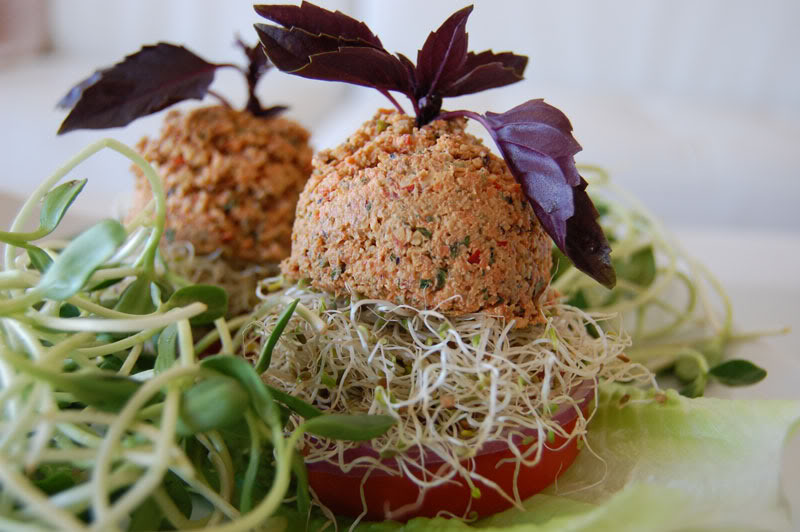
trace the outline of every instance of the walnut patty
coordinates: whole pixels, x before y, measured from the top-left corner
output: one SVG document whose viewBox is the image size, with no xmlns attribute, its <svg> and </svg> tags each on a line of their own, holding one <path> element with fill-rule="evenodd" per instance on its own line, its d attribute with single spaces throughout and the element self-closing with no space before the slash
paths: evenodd
<svg viewBox="0 0 800 532">
<path fill-rule="evenodd" d="M 437 307 L 451 315 L 486 312 L 516 319 L 519 327 L 541 320 L 537 302 L 549 280 L 551 261 L 551 243 L 506 165 L 475 137 L 464 131 L 466 120 L 436 121 L 420 129 L 414 126 L 414 118 L 383 109 L 339 147 L 315 155 L 312 174 L 298 201 L 290 257 L 281 264 L 282 272 L 290 279 L 308 278 L 313 287 L 337 295 L 350 293 L 428 308 Z"/>
<path fill-rule="evenodd" d="M 157 169 L 163 180 L 167 199 L 167 229 L 176 240 L 191 242 L 199 255 L 221 250 L 222 257 L 233 264 L 278 262 L 289 254 L 291 231 L 296 202 L 311 170 L 311 150 L 308 144 L 309 132 L 294 122 L 283 118 L 258 118 L 249 113 L 220 106 L 197 108 L 187 113 L 172 111 L 167 114 L 160 137 L 153 139 L 143 138 L 136 147 Z M 149 184 L 142 174 L 137 171 L 132 215 L 136 213 L 150 201 L 151 195 Z"/>
</svg>

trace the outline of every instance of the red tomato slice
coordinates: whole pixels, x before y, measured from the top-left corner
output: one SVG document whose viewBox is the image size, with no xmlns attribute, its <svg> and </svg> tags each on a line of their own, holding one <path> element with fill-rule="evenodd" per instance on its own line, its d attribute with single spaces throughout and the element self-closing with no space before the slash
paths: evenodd
<svg viewBox="0 0 800 532">
<path fill-rule="evenodd" d="M 361 492 L 363 481 L 363 493 L 366 506 L 366 520 L 378 521 L 389 520 L 405 521 L 418 516 L 433 517 L 443 511 L 459 516 L 474 512 L 480 518 L 509 508 L 513 505 L 493 488 L 477 480 L 473 483 L 480 491 L 480 497 L 473 498 L 470 486 L 457 475 L 452 481 L 429 489 L 421 496 L 419 486 L 407 477 L 375 470 L 364 480 L 367 468 L 355 467 L 346 473 L 331 464 L 309 463 L 308 468 L 309 484 L 321 502 L 338 515 L 357 517 L 363 512 Z M 576 437 L 569 440 L 556 436 L 545 443 L 540 462 L 531 467 L 521 466 L 517 480 L 519 495 L 523 500 L 546 488 L 573 463 L 579 451 Z M 506 462 L 498 466 L 499 461 L 515 458 L 504 441 L 489 442 L 473 459 L 475 472 L 494 482 L 506 493 L 513 496 L 515 463 Z M 581 386 L 579 404 L 582 411 L 586 416 L 594 390 L 593 386 Z M 555 415 L 569 434 L 577 421 L 574 408 L 570 411 Z M 426 470 L 431 473 L 446 465 L 440 460 L 427 462 Z M 527 445 L 517 444 L 523 453 L 534 442 Z M 387 465 L 396 469 L 393 461 L 387 461 Z M 345 458 L 355 458 L 353 454 L 345 453 Z M 422 472 L 418 470 L 414 473 L 421 477 Z"/>
</svg>

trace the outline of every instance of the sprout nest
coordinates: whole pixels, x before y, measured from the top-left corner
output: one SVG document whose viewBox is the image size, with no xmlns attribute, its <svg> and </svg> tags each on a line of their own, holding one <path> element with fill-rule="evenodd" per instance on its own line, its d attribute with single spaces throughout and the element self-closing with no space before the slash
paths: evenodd
<svg viewBox="0 0 800 532">
<path fill-rule="evenodd" d="M 586 328 L 601 326 L 597 319 L 552 298 L 544 303 L 545 324 L 520 329 L 498 316 L 480 313 L 449 317 L 435 309 L 423 310 L 375 299 L 338 299 L 297 285 L 263 296 L 269 312 L 245 332 L 244 353 L 248 358 L 257 359 L 262 342 L 269 336 L 285 303 L 297 297 L 306 309 L 294 314 L 274 352 L 269 370 L 263 376 L 266 382 L 331 412 L 390 414 L 398 420 L 388 433 L 365 444 L 341 441 L 306 442 L 304 453 L 306 463 L 326 462 L 346 471 L 355 466 L 401 472 L 425 470 L 420 456 L 438 456 L 453 468 L 446 476 L 458 475 L 468 482 L 478 479 L 491 486 L 492 482 L 469 470 L 469 460 L 485 443 L 495 440 L 505 441 L 515 453 L 518 464 L 534 465 L 550 433 L 569 439 L 583 436 L 589 418 L 579 414 L 573 430 L 568 433 L 552 417 L 560 407 L 578 406 L 569 393 L 586 380 L 654 382 L 649 370 L 629 362 L 622 352 L 629 344 L 628 338 L 611 332 L 594 337 Z M 383 460 L 366 456 L 345 464 L 342 452 L 360 445 L 369 445 Z M 445 478 L 430 473 L 410 476 L 420 487 L 433 487 Z M 532 431 L 538 435 L 536 442 L 523 452 L 516 443 L 521 435 Z M 503 494 L 512 504 L 521 505 L 518 494 Z M 322 320 L 309 319 L 307 309 L 319 314 Z M 275 279 L 266 279 L 261 286 L 275 286 Z M 403 453 L 415 445 L 421 453 Z"/>
</svg>

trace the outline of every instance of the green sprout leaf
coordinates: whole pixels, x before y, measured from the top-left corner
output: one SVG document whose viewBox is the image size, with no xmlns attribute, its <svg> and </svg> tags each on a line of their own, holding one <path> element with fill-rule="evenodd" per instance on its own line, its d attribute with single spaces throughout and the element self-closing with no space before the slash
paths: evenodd
<svg viewBox="0 0 800 532">
<path fill-rule="evenodd" d="M 140 388 L 141 383 L 130 378 L 117 375 L 83 374 L 62 376 L 60 381 L 55 385 L 69 392 L 81 402 L 102 410 L 116 412 L 122 409 L 129 399 Z"/>
<path fill-rule="evenodd" d="M 48 371 L 24 359 L 15 357 L 13 364 L 17 369 L 50 383 L 55 388 L 69 393 L 79 402 L 105 411 L 116 412 L 122 409 L 132 395 L 141 387 L 141 383 L 131 378 L 104 372 L 59 374 Z"/>
<path fill-rule="evenodd" d="M 742 386 L 754 384 L 764 379 L 767 375 L 767 371 L 749 361 L 740 359 L 732 359 L 713 367 L 709 372 L 715 378 L 722 383 L 728 386 Z"/>
<path fill-rule="evenodd" d="M 306 419 L 311 419 L 323 415 L 322 411 L 310 404 L 298 398 L 288 394 L 276 388 L 266 385 L 274 399 L 282 403 L 295 413 Z"/>
<path fill-rule="evenodd" d="M 703 397 L 708 378 L 706 373 L 701 372 L 690 382 L 680 389 L 680 394 L 690 398 Z"/>
<path fill-rule="evenodd" d="M 98 368 L 103 370 L 117 372 L 122 368 L 123 362 L 121 359 L 114 355 L 108 355 L 102 358 L 104 359 L 98 364 Z"/>
<path fill-rule="evenodd" d="M 170 497 L 178 508 L 183 514 L 187 518 L 191 516 L 192 508 L 192 503 L 191 496 L 184 483 L 173 471 L 168 471 L 164 478 L 164 485 L 166 490 Z"/>
<path fill-rule="evenodd" d="M 579 289 L 572 294 L 567 301 L 567 304 L 583 310 L 587 309 L 589 306 L 589 304 L 583 291 L 584 290 Z"/>
<path fill-rule="evenodd" d="M 252 405 L 257 414 L 271 427 L 279 426 L 280 418 L 278 410 L 270 391 L 255 371 L 252 365 L 243 359 L 230 355 L 216 355 L 204 359 L 200 364 L 204 367 L 236 379 L 248 393 Z"/>
<path fill-rule="evenodd" d="M 615 261 L 613 262 L 618 278 L 624 279 L 643 287 L 649 286 L 654 281 L 656 274 L 656 265 L 655 258 L 652 246 L 646 246 L 634 253 L 624 261 Z"/>
<path fill-rule="evenodd" d="M 236 379 L 221 375 L 207 378 L 196 383 L 190 388 L 183 392 L 180 415 L 177 426 L 177 433 L 181 436 L 188 436 L 196 433 L 205 432 L 234 424 L 240 420 L 247 408 L 250 398 L 247 392 Z"/>
<path fill-rule="evenodd" d="M 91 286 L 86 289 L 87 292 L 92 292 L 105 289 L 115 285 L 123 281 L 125 278 L 118 278 L 114 279 L 108 279 L 100 282 L 95 285 Z"/>
<path fill-rule="evenodd" d="M 570 268 L 572 264 L 570 260 L 555 246 L 552 247 L 552 257 L 551 280 L 554 282 Z"/>
<path fill-rule="evenodd" d="M 140 315 L 149 314 L 156 310 L 152 300 L 150 287 L 152 283 L 147 277 L 143 276 L 137 278 L 129 285 L 125 289 L 113 309 L 121 312 Z"/>
<path fill-rule="evenodd" d="M 272 418 L 276 413 L 271 411 L 276 407 L 274 401 L 280 402 L 294 412 L 306 419 L 310 419 L 322 415 L 321 411 L 312 405 L 302 400 L 264 383 L 256 372 L 253 366 L 244 360 L 230 355 L 216 355 L 204 359 L 200 365 L 238 379 L 243 384 L 250 394 L 255 410 L 269 424 L 271 419 L 277 419 L 280 424 L 280 414 L 278 409 L 277 418 Z"/>
<path fill-rule="evenodd" d="M 69 298 L 80 290 L 94 271 L 113 255 L 118 246 L 122 244 L 126 236 L 125 229 L 119 222 L 112 220 L 104 220 L 86 230 L 73 240 L 61 253 L 41 278 L 36 289 L 43 297 L 58 300 L 63 300 Z"/>
<path fill-rule="evenodd" d="M 44 198 L 40 216 L 40 226 L 36 233 L 39 233 L 39 238 L 47 235 L 56 229 L 65 214 L 85 185 L 88 180 L 85 179 L 67 182 L 51 190 Z"/>
<path fill-rule="evenodd" d="M 33 484 L 49 496 L 72 487 L 82 480 L 82 473 L 78 471 L 70 464 L 44 464 L 39 466 L 33 475 Z"/>
<path fill-rule="evenodd" d="M 141 532 L 160 529 L 159 528 L 164 518 L 164 515 L 161 509 L 152 497 L 147 497 L 131 514 L 129 523 L 127 528 L 127 532 Z"/>
<path fill-rule="evenodd" d="M 201 325 L 210 323 L 226 314 L 228 307 L 228 295 L 226 291 L 220 287 L 212 285 L 193 285 L 178 289 L 170 297 L 165 306 L 165 311 L 177 307 L 183 307 L 196 302 L 200 302 L 207 305 L 207 310 L 189 320 L 192 325 Z"/>
<path fill-rule="evenodd" d="M 25 247 L 32 266 L 41 273 L 45 273 L 53 262 L 52 258 L 43 250 L 37 246 L 29 245 Z"/>
<path fill-rule="evenodd" d="M 354 441 L 365 441 L 384 434 L 396 421 L 393 417 L 386 415 L 363 415 L 341 414 L 326 414 L 306 421 L 303 426 L 306 431 L 315 435 L 334 439 Z"/>
<path fill-rule="evenodd" d="M 69 207 L 86 184 L 85 180 L 75 180 L 67 182 L 49 191 L 44 197 L 40 217 L 40 225 L 34 232 L 10 232 L 0 231 L 0 241 L 30 250 L 29 242 L 46 236 L 55 230 Z"/>
<path fill-rule="evenodd" d="M 81 313 L 80 309 L 76 306 L 69 303 L 63 303 L 59 309 L 59 317 L 64 318 L 72 318 L 79 317 Z"/>
<path fill-rule="evenodd" d="M 296 481 L 297 505 L 297 509 L 301 516 L 308 516 L 311 508 L 311 499 L 310 495 L 307 470 L 304 461 L 300 455 L 294 454 L 292 458 L 292 470 L 295 476 Z"/>
<path fill-rule="evenodd" d="M 261 374 L 268 369 L 270 364 L 273 350 L 296 308 L 300 299 L 295 299 L 283 312 L 276 323 L 274 328 L 262 350 L 255 368 L 256 374 Z"/>
<path fill-rule="evenodd" d="M 684 347 L 676 353 L 676 361 L 674 367 L 674 374 L 682 383 L 691 383 L 695 381 L 699 375 L 706 373 L 708 370 L 706 360 L 703 353 L 690 347 Z"/>
</svg>

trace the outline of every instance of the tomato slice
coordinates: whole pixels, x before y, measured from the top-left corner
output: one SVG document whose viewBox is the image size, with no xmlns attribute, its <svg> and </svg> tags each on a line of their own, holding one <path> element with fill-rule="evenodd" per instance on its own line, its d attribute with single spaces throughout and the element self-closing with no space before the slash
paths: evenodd
<svg viewBox="0 0 800 532">
<path fill-rule="evenodd" d="M 346 473 L 334 465 L 322 463 L 309 463 L 308 468 L 309 484 L 321 502 L 338 515 L 354 517 L 361 515 L 366 504 L 366 520 L 379 521 L 388 520 L 405 521 L 418 516 L 433 517 L 443 511 L 461 517 L 469 514 L 484 517 L 509 508 L 513 505 L 495 489 L 478 480 L 472 481 L 480 491 L 480 497 L 473 497 L 472 488 L 458 475 L 450 481 L 421 493 L 420 487 L 407 477 L 374 470 L 365 478 L 367 467 L 354 467 Z M 532 468 L 521 464 L 516 484 L 521 499 L 526 499 L 547 487 L 573 463 L 579 451 L 577 437 L 569 440 L 556 436 L 545 443 L 540 461 Z M 513 496 L 516 464 L 511 461 L 501 462 L 515 457 L 505 442 L 493 441 L 486 445 L 473 459 L 473 464 L 464 462 L 465 466 L 495 483 L 506 493 Z M 585 416 L 593 395 L 594 386 L 585 386 L 578 404 Z M 571 408 L 571 419 L 561 422 L 567 433 L 571 432 L 577 420 L 575 409 Z M 441 459 L 438 463 L 431 461 L 426 463 L 426 470 L 432 473 L 447 465 Z M 537 442 L 517 445 L 522 452 Z M 421 477 L 421 470 L 411 472 Z M 390 467 L 395 463 L 387 461 Z"/>
</svg>

